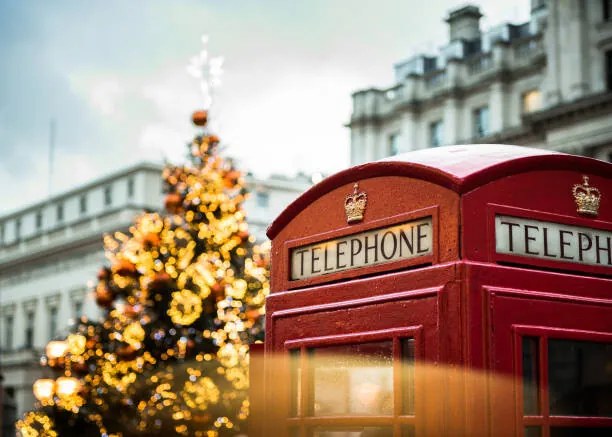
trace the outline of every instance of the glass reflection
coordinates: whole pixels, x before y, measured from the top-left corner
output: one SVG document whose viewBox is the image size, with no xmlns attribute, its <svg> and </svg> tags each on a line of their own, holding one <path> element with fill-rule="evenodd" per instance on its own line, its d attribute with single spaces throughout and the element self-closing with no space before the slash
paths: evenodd
<svg viewBox="0 0 612 437">
<path fill-rule="evenodd" d="M 535 337 L 522 337 L 522 344 L 523 398 L 524 415 L 534 415 L 539 413 L 539 355 L 538 350 L 539 342 L 539 338 Z"/>
<path fill-rule="evenodd" d="M 392 340 L 384 341 L 310 349 L 310 355 L 312 366 L 313 402 L 313 415 L 318 416 L 349 415 L 391 415 L 393 411 L 393 391 Z M 348 434 L 314 434 L 323 436 L 338 437 L 370 434 L 350 434 L 354 432 L 364 433 L 365 429 L 358 431 L 334 431 Z M 320 431 L 326 433 L 331 431 Z"/>
<path fill-rule="evenodd" d="M 581 341 L 550 339 L 548 343 L 548 360 L 550 411 L 550 415 L 566 415 L 612 417 L 612 344 Z M 559 429 L 561 433 L 566 431 Z"/>
<path fill-rule="evenodd" d="M 414 415 L 414 395 L 415 391 L 414 382 L 414 371 L 415 349 L 415 340 L 412 338 L 401 339 L 401 352 L 402 360 L 401 365 L 402 385 L 401 389 L 402 397 L 402 412 L 406 415 Z"/>
</svg>

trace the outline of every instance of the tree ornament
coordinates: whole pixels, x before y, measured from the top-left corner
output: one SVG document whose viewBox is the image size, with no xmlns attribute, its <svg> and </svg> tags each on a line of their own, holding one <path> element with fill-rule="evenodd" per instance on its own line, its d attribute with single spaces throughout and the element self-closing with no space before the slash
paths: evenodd
<svg viewBox="0 0 612 437">
<path fill-rule="evenodd" d="M 128 260 L 120 257 L 112 267 L 112 271 L 116 274 L 120 276 L 129 277 L 136 276 L 138 272 L 137 271 L 135 264 Z"/>
<path fill-rule="evenodd" d="M 126 327 L 123 332 L 123 341 L 135 349 L 139 349 L 141 346 L 141 344 L 145 337 L 145 331 L 142 326 L 139 322 L 133 322 Z"/>
<path fill-rule="evenodd" d="M 107 280 L 110 276 L 110 269 L 109 269 L 105 267 L 103 268 L 102 268 L 98 271 L 97 278 L 100 281 Z"/>
<path fill-rule="evenodd" d="M 192 122 L 197 126 L 198 126 L 202 127 L 206 125 L 208 120 L 208 112 L 205 110 L 198 110 L 193 112 L 192 117 Z"/>
<path fill-rule="evenodd" d="M 191 291 L 186 289 L 185 289 L 172 293 L 172 300 L 170 304 L 170 307 L 167 312 L 173 322 L 180 325 L 186 326 L 190 325 L 198 319 L 202 311 L 202 302 L 199 296 Z"/>
<path fill-rule="evenodd" d="M 151 293 L 162 293 L 166 292 L 170 290 L 172 285 L 172 280 L 170 276 L 165 272 L 159 272 L 161 273 L 156 273 L 154 277 L 147 286 L 147 290 Z"/>
<path fill-rule="evenodd" d="M 130 345 L 122 345 L 117 348 L 116 353 L 118 357 L 124 360 L 130 360 L 134 359 L 137 355 L 137 350 Z"/>
<path fill-rule="evenodd" d="M 107 283 L 101 282 L 97 284 L 95 295 L 96 299 L 96 303 L 100 306 L 104 308 L 110 307 L 114 299 L 114 293 L 108 288 Z"/>
<path fill-rule="evenodd" d="M 142 240 L 142 244 L 144 248 L 149 249 L 154 247 L 158 247 L 161 241 L 160 237 L 158 233 L 150 232 L 143 235 Z"/>
<path fill-rule="evenodd" d="M 182 210 L 183 199 L 177 192 L 167 193 L 164 203 L 165 209 L 169 212 L 173 214 L 179 214 Z"/>
</svg>

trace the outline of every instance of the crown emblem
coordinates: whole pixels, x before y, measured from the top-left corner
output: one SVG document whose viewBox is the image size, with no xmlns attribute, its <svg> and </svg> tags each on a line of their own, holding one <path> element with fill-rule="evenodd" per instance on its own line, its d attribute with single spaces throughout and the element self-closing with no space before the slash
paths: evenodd
<svg viewBox="0 0 612 437">
<path fill-rule="evenodd" d="M 347 219 L 347 223 L 350 224 L 358 222 L 363 220 L 363 216 L 367 203 L 367 194 L 364 192 L 358 192 L 358 183 L 355 183 L 353 189 L 353 193 L 346 196 L 345 203 L 345 211 Z"/>
<path fill-rule="evenodd" d="M 573 187 L 572 191 L 577 207 L 577 212 L 581 214 L 593 216 L 597 216 L 601 197 L 600 191 L 596 188 L 589 185 L 589 180 L 588 176 L 583 176 L 583 185 L 575 184 Z"/>
</svg>

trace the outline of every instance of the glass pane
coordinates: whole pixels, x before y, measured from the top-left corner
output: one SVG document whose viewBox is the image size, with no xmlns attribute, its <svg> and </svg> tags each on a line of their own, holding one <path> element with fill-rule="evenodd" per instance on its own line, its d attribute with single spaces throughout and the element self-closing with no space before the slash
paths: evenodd
<svg viewBox="0 0 612 437">
<path fill-rule="evenodd" d="M 314 416 L 333 415 L 391 415 L 393 411 L 393 378 L 392 355 L 392 341 L 374 342 L 312 349 L 310 354 L 314 397 L 313 412 Z"/>
<path fill-rule="evenodd" d="M 300 350 L 290 350 L 291 390 L 291 409 L 290 414 L 295 417 L 299 415 L 301 411 L 302 383 L 302 370 L 300 366 Z"/>
<path fill-rule="evenodd" d="M 401 437 L 415 437 L 415 430 L 413 425 L 403 425 L 401 429 Z"/>
<path fill-rule="evenodd" d="M 402 414 L 407 415 L 414 415 L 414 372 L 415 350 L 415 343 L 414 339 L 410 338 L 401 340 L 402 371 L 402 384 L 401 388 L 402 392 Z"/>
<path fill-rule="evenodd" d="M 537 426 L 529 426 L 525 428 L 525 432 L 524 435 L 526 437 L 541 437 L 541 427 Z"/>
<path fill-rule="evenodd" d="M 550 415 L 566 415 L 589 416 L 612 417 L 612 344 L 581 341 L 550 339 L 548 343 L 548 362 L 550 409 Z"/>
<path fill-rule="evenodd" d="M 539 341 L 538 337 L 522 337 L 522 355 L 523 377 L 523 403 L 525 415 L 537 415 L 539 411 L 539 355 L 538 351 Z"/>
<path fill-rule="evenodd" d="M 393 437 L 393 431 L 391 427 L 367 427 L 357 428 L 353 427 L 349 428 L 339 429 L 318 428 L 313 430 L 312 437 Z"/>
<path fill-rule="evenodd" d="M 606 428 L 600 427 L 596 428 L 584 427 L 551 427 L 550 432 L 550 437 L 574 437 L 578 436 L 583 437 L 609 437 L 612 433 L 612 428 L 608 427 Z"/>
</svg>

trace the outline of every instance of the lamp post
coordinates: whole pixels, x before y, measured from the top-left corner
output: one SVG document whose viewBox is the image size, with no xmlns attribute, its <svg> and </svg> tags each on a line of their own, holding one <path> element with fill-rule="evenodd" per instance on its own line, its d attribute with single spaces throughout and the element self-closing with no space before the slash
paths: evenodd
<svg viewBox="0 0 612 437">
<path fill-rule="evenodd" d="M 55 390 L 55 381 L 52 379 L 43 378 L 35 381 L 33 385 L 33 391 L 35 396 L 43 405 L 52 404 Z"/>
</svg>

